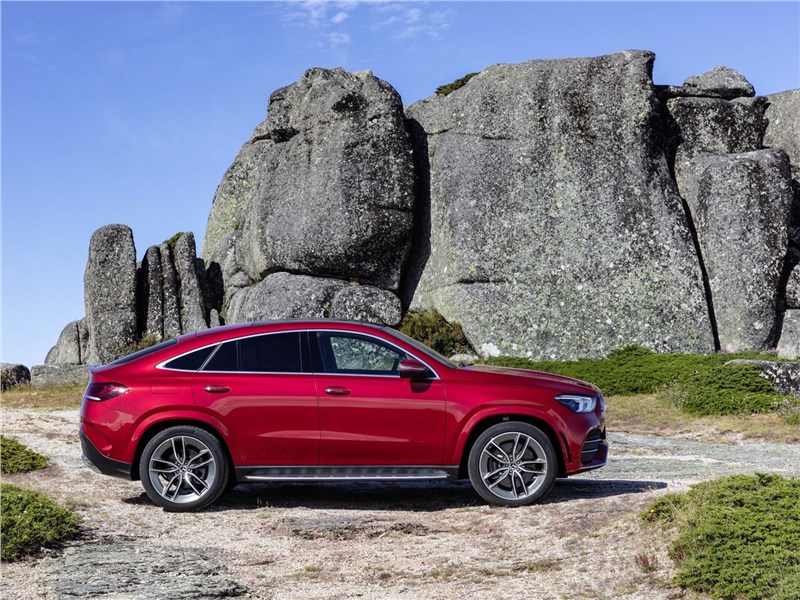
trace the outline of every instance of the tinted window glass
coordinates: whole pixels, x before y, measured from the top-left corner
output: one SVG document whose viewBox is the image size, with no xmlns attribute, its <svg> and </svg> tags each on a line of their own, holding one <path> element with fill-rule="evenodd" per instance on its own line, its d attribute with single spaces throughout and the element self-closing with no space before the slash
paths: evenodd
<svg viewBox="0 0 800 600">
<path fill-rule="evenodd" d="M 129 362 L 148 355 L 157 351 L 173 345 L 177 343 L 177 338 L 174 338 L 143 349 L 119 359 L 111 363 L 116 365 L 128 363 Z"/>
<path fill-rule="evenodd" d="M 301 373 L 302 369 L 300 349 L 300 332 L 291 332 L 246 338 L 239 340 L 240 361 L 242 371 L 255 372 L 280 372 Z"/>
<path fill-rule="evenodd" d="M 165 365 L 166 368 L 179 370 L 194 371 L 198 370 L 216 347 L 217 346 L 212 346 L 200 349 L 175 359 Z"/>
<path fill-rule="evenodd" d="M 334 333 L 317 333 L 324 372 L 335 373 L 392 375 L 397 373 L 397 368 L 400 362 L 405 359 L 406 355 L 389 346 L 371 338 L 362 337 L 357 335 Z"/>
<path fill-rule="evenodd" d="M 222 344 L 204 367 L 202 371 L 239 371 L 238 364 L 237 341 L 233 341 Z"/>
</svg>

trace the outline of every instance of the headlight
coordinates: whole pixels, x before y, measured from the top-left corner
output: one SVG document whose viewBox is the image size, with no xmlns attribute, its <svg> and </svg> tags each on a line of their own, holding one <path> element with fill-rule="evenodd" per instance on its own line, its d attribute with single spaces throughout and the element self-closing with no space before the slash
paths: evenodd
<svg viewBox="0 0 800 600">
<path fill-rule="evenodd" d="M 555 400 L 573 412 L 578 413 L 589 413 L 595 410 L 597 399 L 593 396 L 565 394 L 566 395 L 560 395 L 555 397 Z"/>
</svg>

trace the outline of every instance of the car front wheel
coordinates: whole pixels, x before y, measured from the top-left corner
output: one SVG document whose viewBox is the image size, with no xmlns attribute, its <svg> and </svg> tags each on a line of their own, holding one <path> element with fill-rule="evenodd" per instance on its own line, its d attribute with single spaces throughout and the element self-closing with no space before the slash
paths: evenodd
<svg viewBox="0 0 800 600">
<path fill-rule="evenodd" d="M 520 506 L 532 503 L 545 496 L 551 489 L 556 477 L 558 467 L 556 453 L 548 436 L 540 429 L 524 422 L 508 421 L 491 426 L 479 436 L 471 448 L 468 460 L 468 471 L 471 482 L 477 493 L 489 503 L 506 506 Z"/>
<path fill-rule="evenodd" d="M 225 453 L 218 439 L 203 429 L 189 426 L 175 426 L 158 433 L 145 446 L 139 465 L 143 487 L 152 501 L 169 511 L 184 512 L 202 509 L 215 501 L 225 489 L 228 479 L 228 465 Z"/>
</svg>

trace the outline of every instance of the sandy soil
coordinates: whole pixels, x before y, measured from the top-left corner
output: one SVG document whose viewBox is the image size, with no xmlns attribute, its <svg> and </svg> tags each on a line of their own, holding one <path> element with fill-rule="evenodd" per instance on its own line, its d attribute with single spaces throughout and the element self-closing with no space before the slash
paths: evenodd
<svg viewBox="0 0 800 600">
<path fill-rule="evenodd" d="M 638 513 L 663 493 L 684 491 L 691 483 L 733 473 L 775 472 L 800 476 L 800 445 L 750 444 L 714 444 L 676 438 L 619 434 L 611 436 L 612 457 L 608 467 L 584 476 L 559 481 L 543 504 L 508 510 L 485 505 L 466 483 L 446 484 L 242 485 L 224 496 L 216 506 L 197 514 L 169 514 L 151 504 L 139 484 L 98 475 L 81 464 L 76 411 L 2 410 L 3 432 L 51 458 L 51 466 L 35 473 L 4 477 L 3 481 L 43 491 L 77 511 L 83 519 L 83 539 L 43 558 L 3 565 L 0 592 L 4 598 L 90 598 L 119 599 L 244 597 L 249 598 L 632 598 L 653 599 L 684 598 L 681 591 L 668 586 L 673 567 L 667 554 L 668 538 L 638 520 Z"/>
</svg>

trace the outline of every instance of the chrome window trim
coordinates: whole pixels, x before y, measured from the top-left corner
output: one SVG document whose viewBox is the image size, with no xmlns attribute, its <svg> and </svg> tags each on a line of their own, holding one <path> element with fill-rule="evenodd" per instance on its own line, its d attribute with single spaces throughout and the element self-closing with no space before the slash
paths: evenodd
<svg viewBox="0 0 800 600">
<path fill-rule="evenodd" d="M 401 353 L 407 355 L 425 365 L 435 376 L 428 380 L 440 380 L 441 378 L 436 370 L 426 361 L 420 358 L 415 354 L 382 337 L 368 333 L 339 329 L 326 329 L 283 330 L 245 335 L 211 343 L 193 349 L 172 357 L 156 365 L 156 369 L 180 373 L 236 374 L 289 375 L 321 375 L 339 377 L 365 377 L 401 379 L 400 375 L 383 375 L 340 373 L 332 373 L 312 371 L 308 372 L 258 371 L 203 371 L 202 369 L 209 360 L 215 355 L 218 350 L 213 351 L 199 369 L 193 371 L 183 369 L 167 368 L 165 364 L 189 354 L 213 346 L 221 347 L 224 343 L 256 337 L 286 333 L 314 333 L 321 332 L 344 333 L 376 339 L 392 347 Z"/>
</svg>

